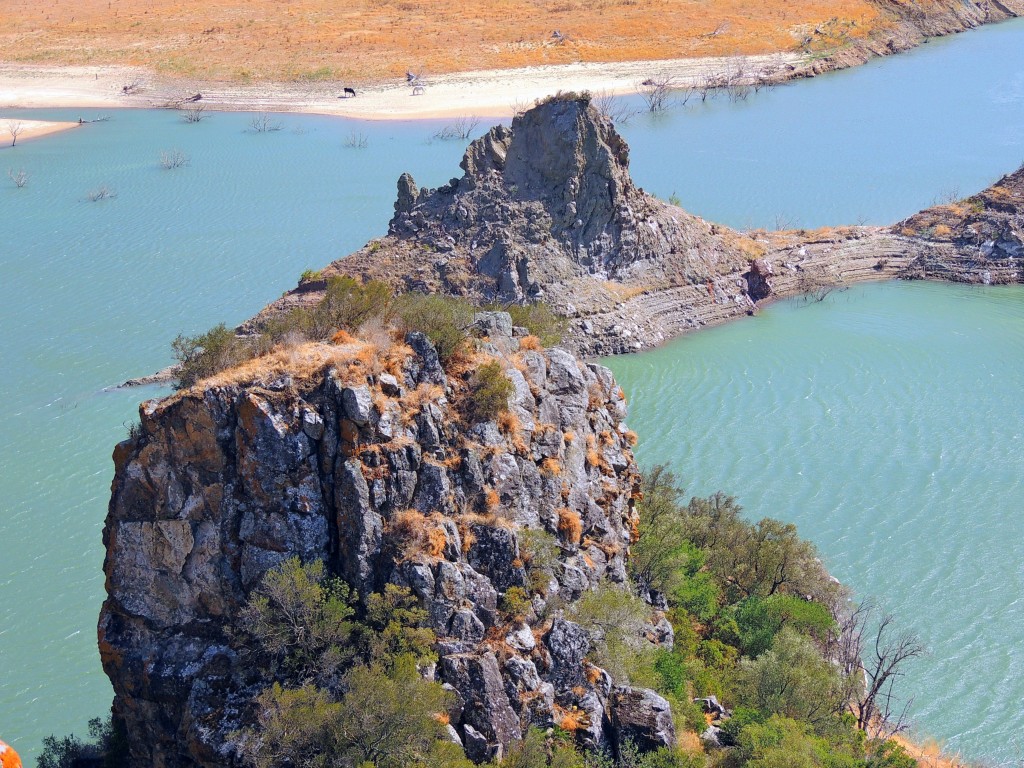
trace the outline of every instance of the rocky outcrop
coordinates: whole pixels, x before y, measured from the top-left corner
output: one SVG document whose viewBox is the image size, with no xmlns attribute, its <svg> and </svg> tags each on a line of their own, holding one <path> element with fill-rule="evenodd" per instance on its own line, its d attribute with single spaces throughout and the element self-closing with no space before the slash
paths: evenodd
<svg viewBox="0 0 1024 768">
<path fill-rule="evenodd" d="M 546 302 L 570 320 L 567 345 L 582 356 L 622 353 L 657 345 L 678 334 L 755 312 L 761 302 L 803 293 L 821 293 L 856 281 L 921 277 L 992 283 L 1021 280 L 1019 246 L 1024 212 L 1020 171 L 982 193 L 952 206 L 936 207 L 892 227 L 847 227 L 781 232 L 739 232 L 708 222 L 642 192 L 629 178 L 627 147 L 610 122 L 594 110 L 587 97 L 570 94 L 550 99 L 472 143 L 462 162 L 464 174 L 438 189 L 419 189 L 407 174 L 402 176 L 389 235 L 324 269 L 325 276 L 340 274 L 387 281 L 399 291 L 443 292 L 483 302 Z M 316 290 L 289 293 L 242 328 L 256 330 L 272 314 L 319 299 Z M 963 13 L 981 12 L 972 4 Z"/>
<path fill-rule="evenodd" d="M 552 726 L 567 710 L 589 712 L 587 743 L 611 746 L 621 731 L 658 741 L 670 727 L 649 695 L 615 691 L 603 671 L 585 673 L 588 634 L 537 597 L 524 618 L 511 618 L 498 609 L 507 590 L 527 585 L 525 530 L 539 532 L 558 554 L 543 591 L 567 605 L 601 580 L 624 581 L 638 479 L 622 392 L 606 368 L 581 362 L 561 349 L 523 348 L 507 314 L 491 313 L 478 318 L 489 337 L 463 374 L 445 375 L 427 338 L 416 333 L 384 350 L 364 342 L 306 345 L 221 375 L 203 385 L 141 406 L 141 430 L 114 450 L 116 472 L 104 534 L 107 592 L 99 626 L 102 663 L 115 689 L 115 712 L 128 728 L 133 766 L 221 766 L 232 760 L 227 734 L 241 725 L 253 694 L 266 685 L 241 666 L 230 628 L 240 607 L 266 571 L 291 556 L 323 561 L 365 595 L 390 583 L 407 587 L 419 598 L 438 637 L 436 678 L 458 694 L 450 724 L 475 760 L 499 755 L 531 725 Z M 499 421 L 473 421 L 467 403 L 472 370 L 484 359 L 500 359 L 515 387 L 508 413 Z"/>
</svg>

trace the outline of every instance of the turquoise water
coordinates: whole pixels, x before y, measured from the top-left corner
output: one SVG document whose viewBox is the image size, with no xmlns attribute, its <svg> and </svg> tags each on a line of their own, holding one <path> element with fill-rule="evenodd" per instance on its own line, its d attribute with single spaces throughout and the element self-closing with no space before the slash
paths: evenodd
<svg viewBox="0 0 1024 768">
<path fill-rule="evenodd" d="M 100 535 L 112 471 L 110 451 L 135 416 L 138 400 L 163 391 L 105 392 L 103 388 L 170 363 L 169 342 L 176 334 L 241 321 L 295 283 L 299 273 L 345 254 L 387 229 L 398 174 L 409 169 L 420 183 L 435 186 L 457 175 L 463 145 L 431 139 L 443 123 L 357 123 L 321 117 L 283 116 L 281 132 L 247 133 L 248 116 L 221 114 L 188 126 L 169 111 L 110 112 L 110 120 L 0 151 L 0 486 L 0 736 L 31 756 L 45 734 L 84 730 L 87 718 L 104 712 L 111 695 L 95 649 L 95 622 L 102 595 Z M 762 93 L 739 105 L 719 103 L 634 119 L 626 128 L 638 183 L 666 197 L 674 191 L 695 212 L 735 225 L 772 225 L 778 213 L 804 225 L 899 218 L 956 186 L 967 194 L 1024 160 L 1024 22 L 977 31 L 850 72 Z M 1023 683 L 1001 689 L 1013 668 L 1001 638 L 970 656 L 989 660 L 969 678 L 939 650 L 948 639 L 975 635 L 998 615 L 999 603 L 988 604 L 988 595 L 1020 588 L 1019 558 L 995 561 L 981 537 L 967 556 L 998 574 L 981 583 L 968 574 L 927 595 L 902 578 L 889 596 L 898 606 L 927 603 L 935 612 L 907 614 L 936 651 L 915 678 L 950 691 L 1010 702 L 1004 725 L 1020 729 Z M 934 356 L 954 369 L 919 380 L 911 369 L 892 391 L 908 397 L 861 415 L 892 426 L 923 391 L 935 388 L 956 405 L 955 418 L 985 434 L 999 434 L 1014 417 L 1012 396 L 994 410 L 961 402 L 945 384 L 963 367 L 954 346 Z M 828 556 L 830 566 L 862 594 L 877 593 L 875 580 L 896 569 L 876 539 L 836 539 L 825 512 L 798 518 L 792 516 Z M 998 291 L 968 292 L 950 286 L 886 286 L 877 291 L 931 290 L 911 324 L 925 336 L 940 328 L 951 302 L 1007 303 Z M 966 730 L 962 700 L 921 694 L 914 709 L 927 733 L 952 738 Z M 718 459 L 741 479 L 679 467 L 692 491 L 702 484 L 747 493 L 746 463 L 722 451 Z M 795 441 L 784 431 L 772 443 L 784 447 L 791 486 L 810 467 L 815 443 Z M 908 554 L 917 566 L 960 578 L 948 550 L 927 544 Z M 965 481 L 975 494 L 1010 492 L 1012 479 L 992 466 Z M 1020 361 L 1019 348 L 1002 346 L 982 332 L 975 348 L 980 360 Z M 648 461 L 659 436 L 644 424 L 644 385 L 629 386 Z M 878 320 L 877 334 L 862 352 L 865 366 L 888 349 L 894 329 Z M 914 474 L 896 518 L 931 517 L 911 506 L 928 474 Z M 873 301 L 874 291 L 850 291 L 811 311 L 829 317 L 846 302 Z M 977 756 L 1007 757 L 1006 741 L 979 736 L 970 742 Z M 159 152 L 179 148 L 192 158 L 189 166 L 166 172 L 159 167 Z M 972 506 L 944 512 L 946 527 L 980 518 Z M 98 111 L 47 111 L 20 114 L 68 119 L 97 117 Z M 6 168 L 24 168 L 32 178 L 21 191 L 5 180 Z M 770 336 L 747 354 L 773 359 L 780 343 Z M 668 443 L 690 445 L 704 428 L 681 427 Z M 902 110 L 915 90 L 928 94 L 928 109 Z M 994 499 L 985 507 L 997 520 L 1019 511 Z M 89 203 L 87 193 L 103 184 L 117 193 L 113 199 Z M 754 513 L 790 514 L 778 505 L 767 511 L 745 495 L 742 499 Z M 367 136 L 366 150 L 345 148 L 353 132 Z M 772 314 L 724 330 L 763 327 Z M 680 410 L 696 409 L 683 387 L 678 400 Z M 861 525 L 858 536 L 880 535 Z M 950 620 L 959 610 L 969 622 Z"/>
<path fill-rule="evenodd" d="M 654 351 L 607 361 L 630 398 L 630 426 L 641 435 L 637 457 L 644 466 L 666 462 L 693 495 L 724 490 L 737 496 L 751 518 L 770 516 L 793 522 L 816 543 L 834 576 L 895 614 L 900 628 L 918 632 L 931 654 L 909 665 L 900 692 L 913 696 L 912 717 L 923 732 L 948 738 L 950 746 L 972 757 L 1015 758 L 1024 715 L 1019 705 L 1024 691 L 1024 571 L 1024 413 L 1019 402 L 1024 380 L 1024 287 L 983 289 L 924 283 L 890 283 L 855 287 L 818 303 L 794 300 L 774 305 L 754 318 L 684 337 Z"/>
</svg>

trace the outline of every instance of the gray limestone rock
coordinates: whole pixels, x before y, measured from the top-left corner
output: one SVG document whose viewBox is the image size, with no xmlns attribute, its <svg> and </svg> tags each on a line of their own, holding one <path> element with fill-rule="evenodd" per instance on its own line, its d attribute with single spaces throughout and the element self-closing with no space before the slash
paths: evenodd
<svg viewBox="0 0 1024 768">
<path fill-rule="evenodd" d="M 612 722 L 617 748 L 627 741 L 631 741 L 643 750 L 652 750 L 675 744 L 675 729 L 670 705 L 665 699 L 651 690 L 626 687 L 620 687 L 613 691 L 611 704 Z"/>
</svg>

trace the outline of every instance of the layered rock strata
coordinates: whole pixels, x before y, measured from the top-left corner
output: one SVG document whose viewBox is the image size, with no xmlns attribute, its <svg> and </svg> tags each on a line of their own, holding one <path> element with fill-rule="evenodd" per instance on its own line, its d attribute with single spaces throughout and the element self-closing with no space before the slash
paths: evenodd
<svg viewBox="0 0 1024 768">
<path fill-rule="evenodd" d="M 134 767 L 223 766 L 233 761 L 228 734 L 242 724 L 251 698 L 271 681 L 252 678 L 242 665 L 230 631 L 235 615 L 266 571 L 291 556 L 322 561 L 364 595 L 392 583 L 408 587 L 420 599 L 438 639 L 436 677 L 458 694 L 450 719 L 455 734 L 476 761 L 496 756 L 531 725 L 550 727 L 572 711 L 584 745 L 613 747 L 625 736 L 648 745 L 672 742 L 672 723 L 665 701 L 651 692 L 613 686 L 608 674 L 585 663 L 591 640 L 550 598 L 567 607 L 602 580 L 624 583 L 638 484 L 623 394 L 606 367 L 582 363 L 562 349 L 538 350 L 503 312 L 480 315 L 481 350 L 462 375 L 445 373 L 429 340 L 417 333 L 385 349 L 363 342 L 306 345 L 257 361 L 161 401 L 143 403 L 139 432 L 114 450 L 116 472 L 105 530 L 107 592 L 99 625 L 102 662 L 115 690 L 114 714 L 126 724 Z M 477 421 L 469 415 L 468 371 L 489 359 L 500 360 L 514 388 L 509 412 L 498 421 Z M 533 604 L 522 621 L 510 619 L 498 609 L 507 590 L 528 586 L 524 531 L 541 532 L 558 547 L 548 584 L 532 586 Z M 671 633 L 651 633 L 670 643 Z"/>
<path fill-rule="evenodd" d="M 1024 221 L 1024 171 L 1015 172 L 981 194 L 950 205 L 933 208 L 892 227 L 857 226 L 782 232 L 740 232 L 708 222 L 643 192 L 629 178 L 628 148 L 611 123 L 591 106 L 587 97 L 570 95 L 551 99 L 513 120 L 511 128 L 498 126 L 471 144 L 461 164 L 464 174 L 438 189 L 419 189 L 408 174 L 401 176 L 389 234 L 323 270 L 326 277 L 338 274 L 389 281 L 399 291 L 443 292 L 483 302 L 528 302 L 542 299 L 571 320 L 568 343 L 577 352 L 587 356 L 633 351 L 653 346 L 683 332 L 754 312 L 759 302 L 797 294 L 820 292 L 859 281 L 898 278 L 933 278 L 985 283 L 1019 282 Z M 257 330 L 269 315 L 318 300 L 321 293 L 307 285 L 283 297 L 243 327 L 245 332 Z"/>
</svg>

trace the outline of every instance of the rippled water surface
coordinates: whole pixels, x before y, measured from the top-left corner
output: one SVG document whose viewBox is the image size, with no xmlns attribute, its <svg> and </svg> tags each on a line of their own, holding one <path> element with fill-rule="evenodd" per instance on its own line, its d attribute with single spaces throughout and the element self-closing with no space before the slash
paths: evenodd
<svg viewBox="0 0 1024 768">
<path fill-rule="evenodd" d="M 1024 372 L 1024 288 L 983 289 L 925 283 L 890 283 L 856 287 L 815 303 L 797 299 L 774 305 L 754 318 L 687 336 L 651 352 L 607 360 L 630 399 L 630 426 L 642 436 L 637 456 L 643 465 L 667 463 L 693 494 L 707 495 L 721 489 L 737 496 L 752 519 L 769 516 L 792 522 L 818 545 L 832 574 L 895 613 L 900 627 L 918 632 L 932 653 L 910 666 L 901 690 L 916 696 L 911 713 L 922 731 L 945 738 L 968 755 L 1005 759 L 1013 758 L 1024 718 L 1019 705 L 1024 694 L 1024 511 L 1024 411 L 1020 403 Z"/>
<path fill-rule="evenodd" d="M 104 712 L 112 695 L 98 662 L 94 624 L 103 593 L 101 531 L 112 473 L 110 451 L 136 413 L 137 401 L 163 391 L 105 392 L 104 387 L 167 365 L 172 337 L 242 320 L 291 286 L 303 269 L 321 266 L 384 232 L 402 170 L 433 187 L 457 175 L 463 145 L 431 139 L 442 123 L 356 123 L 320 117 L 283 116 L 281 132 L 253 134 L 246 115 L 217 114 L 197 125 L 185 125 L 171 112 L 110 112 L 110 120 L 0 151 L 0 518 L 0 735 L 31 757 L 45 734 L 84 731 L 87 718 Z M 957 740 L 975 756 L 1012 757 L 1011 733 L 1021 730 L 1020 619 L 1020 291 L 890 285 L 852 290 L 810 307 L 779 305 L 758 318 L 689 338 L 642 357 L 613 361 L 630 393 L 647 463 L 669 459 L 694 492 L 722 488 L 738 493 L 751 513 L 794 519 L 825 553 L 831 568 L 861 594 L 883 594 L 935 650 L 915 671 L 916 715 L 928 733 Z M 742 104 L 690 105 L 666 115 L 638 117 L 625 127 L 637 183 L 708 217 L 739 226 L 772 226 L 777 216 L 802 225 L 896 220 L 949 191 L 978 189 L 1024 160 L 1024 22 L 980 30 L 844 73 L 758 94 Z M 174 172 L 159 168 L 159 152 L 178 148 L 192 159 Z M 70 119 L 98 117 L 96 112 L 43 111 L 21 115 Z M 6 181 L 6 168 L 24 168 L 32 178 L 21 191 Z M 87 193 L 105 184 L 117 196 L 89 203 Z M 367 149 L 345 147 L 361 133 Z"/>
</svg>

